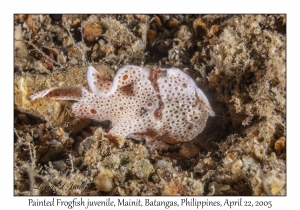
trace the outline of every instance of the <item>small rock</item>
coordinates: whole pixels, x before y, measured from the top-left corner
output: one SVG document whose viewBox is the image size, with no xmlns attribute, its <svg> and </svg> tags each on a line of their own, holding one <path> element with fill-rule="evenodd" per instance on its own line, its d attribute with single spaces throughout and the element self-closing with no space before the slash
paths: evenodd
<svg viewBox="0 0 300 210">
<path fill-rule="evenodd" d="M 17 14 L 16 16 L 15 14 L 15 19 L 22 23 L 26 21 L 28 16 L 27 14 Z"/>
<path fill-rule="evenodd" d="M 123 147 L 125 142 L 125 138 L 124 138 L 120 136 L 114 135 L 110 133 L 105 134 L 106 138 L 107 137 L 115 143 L 118 148 L 122 148 Z"/>
<path fill-rule="evenodd" d="M 235 175 L 235 174 L 239 174 L 242 172 L 240 172 L 243 165 L 243 162 L 241 160 L 237 160 L 232 166 L 231 173 Z"/>
<path fill-rule="evenodd" d="M 166 24 L 167 27 L 171 29 L 176 28 L 177 28 L 179 23 L 177 19 L 173 18 L 172 18 L 168 20 Z"/>
<path fill-rule="evenodd" d="M 209 31 L 209 32 L 211 35 L 215 35 L 219 30 L 219 27 L 217 25 L 213 25 L 213 27 L 212 25 Z"/>
<path fill-rule="evenodd" d="M 147 37 L 148 37 L 149 44 L 153 43 L 157 36 L 157 35 L 156 31 L 149 29 L 147 33 Z"/>
<path fill-rule="evenodd" d="M 99 24 L 91 22 L 87 22 L 84 27 L 84 32 L 83 30 L 84 38 L 89 42 L 93 42 L 97 40 L 101 35 L 103 31 L 102 30 L 101 26 Z"/>
<path fill-rule="evenodd" d="M 52 162 L 53 168 L 59 171 L 62 171 L 63 172 L 67 170 L 67 166 L 64 162 L 63 160 L 58 160 L 60 161 L 54 161 Z"/>
<path fill-rule="evenodd" d="M 37 29 L 38 15 L 34 15 L 36 14 L 32 15 L 28 15 L 27 22 L 28 28 L 34 33 L 35 33 Z"/>
<path fill-rule="evenodd" d="M 276 141 L 274 146 L 275 148 L 276 153 L 284 158 L 285 158 L 286 148 L 286 139 L 283 137 L 280 138 Z"/>
<path fill-rule="evenodd" d="M 208 29 L 205 23 L 201 18 L 196 18 L 198 19 L 194 20 L 193 25 L 193 27 L 197 36 L 200 35 L 206 35 L 208 31 Z"/>
<path fill-rule="evenodd" d="M 183 144 L 180 149 L 179 153 L 179 157 L 180 156 L 184 158 L 191 158 L 197 156 L 199 154 L 200 150 L 197 146 L 190 142 L 186 142 L 188 143 L 183 143 Z"/>
<path fill-rule="evenodd" d="M 51 14 L 49 15 L 52 20 L 57 21 L 61 21 L 62 20 L 62 16 L 64 15 L 61 14 Z"/>
<path fill-rule="evenodd" d="M 210 183 L 208 188 L 209 188 L 210 193 L 208 194 L 211 195 L 221 195 L 219 194 L 223 191 L 229 190 L 230 189 L 230 185 L 226 185 L 220 184 L 214 181 Z"/>
<path fill-rule="evenodd" d="M 183 41 L 184 41 L 188 40 L 192 38 L 192 33 L 189 28 L 188 26 L 184 25 L 182 25 L 179 30 L 177 37 Z"/>
<path fill-rule="evenodd" d="M 99 174 L 94 178 L 94 182 L 97 189 L 101 191 L 108 192 L 112 189 L 114 185 L 113 180 L 113 173 L 109 170 L 105 168 L 101 168 Z"/>
<path fill-rule="evenodd" d="M 95 141 L 91 138 L 86 138 L 85 140 L 81 142 L 79 148 L 78 146 L 78 151 L 80 155 L 84 155 L 92 146 L 92 145 L 94 142 Z"/>
</svg>

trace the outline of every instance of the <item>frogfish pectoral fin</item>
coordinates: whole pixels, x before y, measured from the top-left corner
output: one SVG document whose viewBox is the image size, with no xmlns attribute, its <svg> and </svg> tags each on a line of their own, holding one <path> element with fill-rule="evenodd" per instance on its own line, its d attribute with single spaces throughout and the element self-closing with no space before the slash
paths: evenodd
<svg viewBox="0 0 300 210">
<path fill-rule="evenodd" d="M 30 96 L 29 99 L 32 101 L 41 98 L 49 98 L 57 100 L 70 100 L 79 101 L 81 100 L 84 89 L 82 85 L 74 85 L 76 86 L 61 87 L 57 87 L 44 90 L 36 93 Z"/>
</svg>

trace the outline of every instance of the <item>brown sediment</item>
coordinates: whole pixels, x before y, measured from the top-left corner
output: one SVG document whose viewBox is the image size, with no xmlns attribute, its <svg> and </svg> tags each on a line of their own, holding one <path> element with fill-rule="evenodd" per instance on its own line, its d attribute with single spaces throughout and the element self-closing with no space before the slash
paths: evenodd
<svg viewBox="0 0 300 210">
<path fill-rule="evenodd" d="M 154 114 L 155 118 L 160 119 L 162 119 L 162 113 L 164 106 L 164 104 L 162 100 L 160 95 L 157 95 L 159 101 L 158 104 L 159 102 L 159 107 L 155 110 Z"/>
<path fill-rule="evenodd" d="M 158 120 L 162 118 L 162 113 L 164 106 L 164 104 L 162 100 L 160 95 L 160 91 L 157 82 L 157 80 L 160 78 L 161 70 L 157 69 L 150 69 L 149 79 L 151 83 L 155 90 L 156 90 L 158 99 L 159 107 L 155 110 L 154 115 Z"/>
<path fill-rule="evenodd" d="M 156 91 L 157 92 L 159 92 L 159 88 L 157 82 L 157 81 L 160 77 L 160 72 L 162 72 L 158 69 L 150 69 L 150 72 L 149 77 L 148 77 L 151 82 L 152 85 Z"/>
</svg>

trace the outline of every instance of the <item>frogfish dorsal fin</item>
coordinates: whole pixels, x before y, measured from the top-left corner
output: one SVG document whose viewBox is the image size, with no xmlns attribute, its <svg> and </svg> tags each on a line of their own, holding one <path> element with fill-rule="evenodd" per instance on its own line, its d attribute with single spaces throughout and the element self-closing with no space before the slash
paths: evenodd
<svg viewBox="0 0 300 210">
<path fill-rule="evenodd" d="M 87 76 L 87 82 L 89 86 L 89 87 L 92 91 L 94 93 L 99 96 L 103 97 L 107 97 L 113 94 L 114 90 L 112 93 L 113 80 L 109 79 L 108 79 L 100 74 L 100 73 L 91 66 L 88 67 Z"/>
<path fill-rule="evenodd" d="M 90 89 L 97 95 L 101 97 L 106 97 L 106 98 L 112 95 L 113 95 L 116 90 L 129 85 L 135 82 L 138 77 L 145 76 L 146 78 L 145 72 L 142 67 L 135 66 L 131 65 L 127 65 L 118 70 L 113 80 L 108 79 L 100 74 L 100 73 L 91 66 L 88 67 L 87 76 L 87 82 L 89 86 Z"/>
</svg>

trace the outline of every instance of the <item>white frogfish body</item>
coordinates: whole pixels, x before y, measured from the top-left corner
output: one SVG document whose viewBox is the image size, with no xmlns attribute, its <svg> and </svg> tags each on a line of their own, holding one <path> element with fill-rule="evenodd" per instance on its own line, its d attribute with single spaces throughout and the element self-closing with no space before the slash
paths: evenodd
<svg viewBox="0 0 300 210">
<path fill-rule="evenodd" d="M 181 70 L 175 68 L 165 69 L 149 69 L 131 65 L 127 65 L 118 70 L 113 80 L 108 79 L 103 76 L 91 66 L 88 67 L 87 76 L 87 84 L 67 87 L 57 87 L 41 91 L 30 96 L 31 100 L 45 97 L 57 100 L 70 100 L 77 101 L 72 105 L 72 110 L 76 116 L 101 121 L 110 120 L 112 124 L 112 129 L 108 132 L 137 140 L 158 141 L 163 141 L 172 144 L 180 142 L 190 141 L 197 135 L 202 132 L 210 115 L 215 116 L 206 97 L 191 78 Z"/>
</svg>

